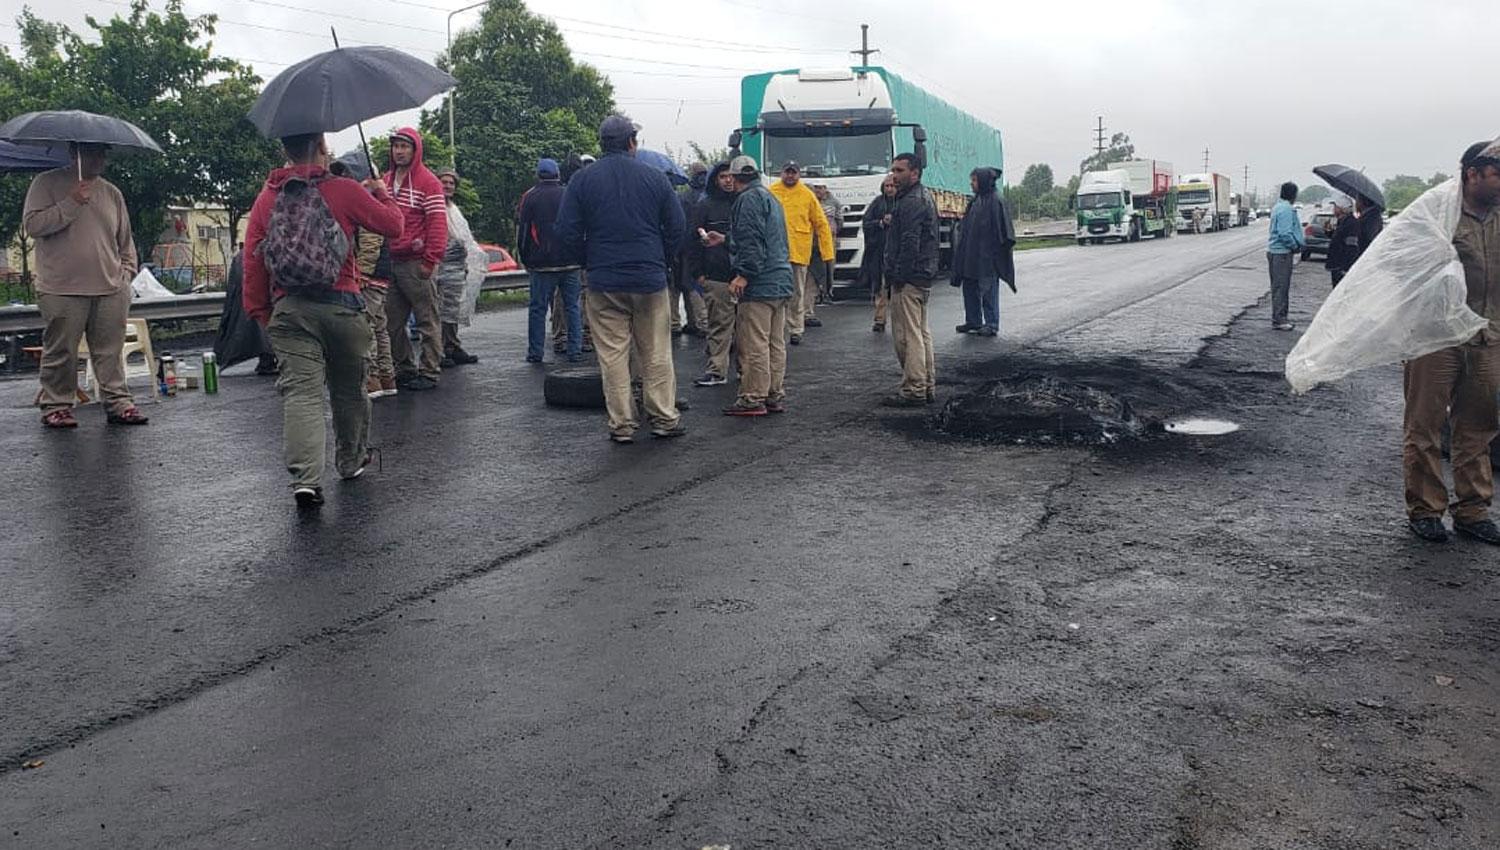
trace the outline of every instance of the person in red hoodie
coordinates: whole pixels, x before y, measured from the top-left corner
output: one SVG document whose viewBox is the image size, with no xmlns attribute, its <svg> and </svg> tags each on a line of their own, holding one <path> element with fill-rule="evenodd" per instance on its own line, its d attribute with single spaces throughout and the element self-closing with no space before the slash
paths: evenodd
<svg viewBox="0 0 1500 850">
<path fill-rule="evenodd" d="M 399 388 L 411 391 L 429 390 L 437 387 L 442 356 L 441 331 L 435 275 L 447 246 L 447 201 L 440 182 L 423 162 L 423 142 L 418 130 L 403 127 L 391 135 L 389 165 L 383 177 L 403 216 L 403 235 L 390 244 L 394 278 L 388 292 L 387 317 Z M 415 363 L 406 324 L 414 314 L 421 347 L 420 356 Z"/>
<path fill-rule="evenodd" d="M 327 147 L 322 133 L 286 137 L 281 140 L 290 165 L 272 171 L 250 211 L 244 254 L 243 304 L 247 313 L 266 328 L 281 368 L 277 383 L 283 402 L 285 463 L 292 477 L 293 495 L 299 507 L 315 507 L 323 502 L 321 479 L 325 464 L 324 386 L 328 390 L 336 441 L 336 468 L 345 481 L 359 477 L 371 458 L 368 442 L 370 404 L 365 392 L 365 360 L 373 339 L 372 332 L 364 316 L 354 249 L 356 226 L 395 240 L 403 233 L 402 214 L 381 180 L 358 181 L 329 174 Z M 312 184 L 347 238 L 348 251 L 330 288 L 302 286 L 291 293 L 272 278 L 265 249 L 275 207 L 283 189 L 293 178 Z"/>
</svg>

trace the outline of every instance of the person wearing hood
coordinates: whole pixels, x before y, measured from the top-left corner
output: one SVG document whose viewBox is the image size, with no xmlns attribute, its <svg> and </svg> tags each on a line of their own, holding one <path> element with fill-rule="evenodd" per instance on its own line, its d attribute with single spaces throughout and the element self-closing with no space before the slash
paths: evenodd
<svg viewBox="0 0 1500 850">
<path fill-rule="evenodd" d="M 789 258 L 787 229 L 783 207 L 762 184 L 753 158 L 739 155 L 729 165 L 737 194 L 731 208 L 728 232 L 707 231 L 703 238 L 705 247 L 728 246 L 732 274 L 727 293 L 738 300 L 736 338 L 740 352 L 740 382 L 737 400 L 723 411 L 730 416 L 755 417 L 786 412 L 784 381 L 786 368 L 785 313 L 795 300 L 793 268 Z"/>
<path fill-rule="evenodd" d="M 725 385 L 728 381 L 730 353 L 733 344 L 736 318 L 736 301 L 729 291 L 730 283 L 734 276 L 732 259 L 727 244 L 708 246 L 698 234 L 708 232 L 729 233 L 732 210 L 738 195 L 737 185 L 727 162 L 720 162 L 708 173 L 706 197 L 693 208 L 686 253 L 687 274 L 705 293 L 707 319 L 706 364 L 704 373 L 694 381 L 696 386 L 703 387 Z"/>
<path fill-rule="evenodd" d="M 975 194 L 966 211 L 952 253 L 952 285 L 962 288 L 966 320 L 955 328 L 958 333 L 974 333 L 990 337 L 997 337 L 999 326 L 999 284 L 1002 279 L 1015 292 L 1015 270 L 1013 254 L 1015 236 L 1011 218 L 996 187 L 998 176 L 996 168 L 980 167 L 971 171 L 971 188 Z"/>
<path fill-rule="evenodd" d="M 622 115 L 611 115 L 603 121 L 598 132 L 603 155 L 595 164 L 573 176 L 566 190 L 556 223 L 556 237 L 569 255 L 582 258 L 588 273 L 588 309 L 604 387 L 610 437 L 617 444 L 632 443 L 638 424 L 632 388 L 631 359 L 635 355 L 642 371 L 642 404 L 656 438 L 674 438 L 686 435 L 676 403 L 676 380 L 672 358 L 668 296 L 668 259 L 678 254 L 686 227 L 679 201 L 665 174 L 636 159 L 638 127 Z"/>
<path fill-rule="evenodd" d="M 885 281 L 883 272 L 885 236 L 888 225 L 887 214 L 891 212 L 897 185 L 888 173 L 881 183 L 881 192 L 866 207 L 861 224 L 864 242 L 860 273 L 861 284 L 870 291 L 874 303 L 873 332 L 882 334 L 886 328 L 889 288 Z"/>
<path fill-rule="evenodd" d="M 672 290 L 671 297 L 671 316 L 673 335 L 685 334 L 691 336 L 706 337 L 708 322 L 706 296 L 688 272 L 687 249 L 696 238 L 696 234 L 690 231 L 684 236 L 684 248 L 674 261 L 671 271 Z M 692 221 L 694 209 L 707 198 L 709 169 L 704 163 L 694 162 L 688 168 L 689 183 L 677 195 L 682 207 L 685 221 Z"/>
<path fill-rule="evenodd" d="M 371 459 L 368 441 L 370 402 L 366 392 L 366 360 L 374 338 L 365 317 L 354 244 L 356 227 L 395 239 L 403 234 L 403 213 L 380 180 L 367 180 L 363 186 L 351 179 L 333 176 L 326 170 L 327 148 L 322 133 L 283 137 L 282 145 L 290 165 L 273 170 L 250 210 L 245 247 L 244 307 L 249 314 L 266 327 L 281 366 L 277 386 L 283 400 L 285 464 L 292 477 L 293 496 L 300 508 L 321 506 L 326 439 L 324 388 L 331 403 L 338 475 L 347 481 L 360 477 Z"/>
<path fill-rule="evenodd" d="M 488 257 L 475 240 L 463 213 L 454 200 L 460 178 L 455 169 L 445 167 L 437 173 L 445 196 L 447 219 L 447 246 L 437 276 L 443 355 L 440 361 L 440 369 L 477 363 L 480 358 L 464 350 L 458 335 L 458 327 L 469 325 L 488 267 Z"/>
<path fill-rule="evenodd" d="M 819 327 L 821 323 L 814 314 L 817 293 L 816 284 L 809 273 L 814 241 L 822 257 L 834 257 L 834 244 L 827 218 L 816 196 L 800 178 L 800 166 L 795 162 L 789 161 L 782 166 L 781 179 L 770 186 L 769 191 L 781 204 L 784 212 L 790 256 L 796 285 L 788 311 L 789 343 L 799 345 L 806 327 Z"/>
<path fill-rule="evenodd" d="M 441 183 L 423 162 L 423 142 L 420 133 L 412 128 L 401 128 L 391 136 L 388 167 L 382 178 L 403 214 L 403 232 L 392 242 L 393 278 L 386 307 L 393 359 L 398 375 L 397 384 L 406 391 L 434 390 L 439 379 L 442 355 L 441 331 L 435 277 L 447 248 L 447 206 Z M 406 326 L 408 319 L 414 316 L 420 340 L 420 354 L 416 361 Z"/>
<path fill-rule="evenodd" d="M 537 164 L 535 185 L 525 192 L 518 207 L 515 243 L 530 281 L 526 362 L 542 364 L 545 344 L 547 314 L 550 307 L 566 316 L 566 356 L 571 363 L 581 361 L 583 335 L 579 265 L 567 255 L 556 236 L 556 219 L 565 191 L 560 179 L 560 171 L 557 161 L 543 157 Z"/>
</svg>

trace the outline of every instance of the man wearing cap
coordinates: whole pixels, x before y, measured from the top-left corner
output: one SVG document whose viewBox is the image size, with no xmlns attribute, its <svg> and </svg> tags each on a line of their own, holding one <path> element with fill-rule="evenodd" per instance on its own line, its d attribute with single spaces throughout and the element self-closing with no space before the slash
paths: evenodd
<svg viewBox="0 0 1500 850">
<path fill-rule="evenodd" d="M 668 293 L 668 259 L 679 253 L 686 225 L 680 203 L 665 174 L 637 160 L 637 127 L 627 117 L 612 114 L 602 122 L 599 133 L 603 155 L 595 164 L 575 175 L 566 189 L 557 220 L 557 238 L 569 255 L 582 258 L 589 280 L 587 305 L 604 386 L 610 436 L 615 443 L 632 443 L 638 424 L 632 391 L 631 356 L 633 351 L 642 372 L 642 403 L 654 437 L 673 438 L 686 434 L 676 404 L 676 380 L 672 357 Z"/>
<path fill-rule="evenodd" d="M 567 358 L 572 363 L 582 359 L 582 325 L 580 295 L 579 264 L 566 253 L 556 236 L 556 221 L 565 191 L 560 181 L 560 168 L 555 160 L 545 158 L 538 160 L 536 184 L 523 195 L 518 212 L 516 242 L 521 261 L 530 277 L 530 297 L 528 309 L 528 333 L 526 362 L 542 363 L 545 344 L 547 311 L 554 304 L 554 293 L 560 293 L 561 312 L 566 316 Z"/>
<path fill-rule="evenodd" d="M 788 307 L 787 324 L 790 344 L 799 344 L 806 326 L 819 327 L 820 323 L 813 314 L 816 297 L 816 285 L 808 272 L 815 238 L 822 257 L 833 257 L 834 245 L 827 218 L 817 197 L 800 179 L 800 168 L 796 162 L 788 161 L 781 168 L 781 180 L 770 187 L 770 192 L 781 204 L 785 217 L 789 253 L 795 288 Z"/>
<path fill-rule="evenodd" d="M 435 276 L 447 247 L 447 202 L 440 181 L 424 164 L 422 136 L 413 128 L 401 128 L 391 136 L 388 168 L 382 178 L 403 214 L 403 230 L 390 244 L 394 276 L 388 292 L 387 320 L 398 385 L 402 390 L 419 391 L 435 389 L 440 375 L 442 353 L 441 332 Z M 414 316 L 420 339 L 420 354 L 415 363 L 406 325 L 409 317 Z"/>
<path fill-rule="evenodd" d="M 1449 535 L 1441 520 L 1445 512 L 1452 513 L 1455 532 L 1487 543 L 1500 545 L 1500 530 L 1488 516 L 1494 490 L 1490 445 L 1500 428 L 1497 393 L 1500 389 L 1500 157 L 1500 145 L 1483 142 L 1470 146 L 1461 159 L 1462 211 L 1452 243 L 1464 268 L 1468 307 L 1489 321 L 1489 326 L 1464 344 L 1443 349 L 1406 362 L 1404 378 L 1405 404 L 1403 456 L 1406 501 L 1410 528 L 1417 537 L 1430 542 L 1445 542 Z M 1442 471 L 1441 434 L 1444 424 L 1451 424 L 1451 458 L 1454 498 L 1451 504 Z"/>
<path fill-rule="evenodd" d="M 80 340 L 85 337 L 109 423 L 140 426 L 148 420 L 135 405 L 126 380 L 121 355 L 137 262 L 129 213 L 120 190 L 102 176 L 107 163 L 106 145 L 70 144 L 74 164 L 42 173 L 31 182 L 23 207 L 23 226 L 35 243 L 37 302 L 45 324 L 39 373 L 41 389 L 38 399 L 45 427 L 63 429 L 78 426 L 72 410 L 77 394 L 77 358 Z"/>
<path fill-rule="evenodd" d="M 793 298 L 793 272 L 788 257 L 786 229 L 783 209 L 763 185 L 753 159 L 739 155 L 729 165 L 737 194 L 731 209 L 728 235 L 710 230 L 704 238 L 704 244 L 711 247 L 728 244 L 732 275 L 727 292 L 738 301 L 735 337 L 740 351 L 740 385 L 737 400 L 723 411 L 730 416 L 753 417 L 786 412 L 784 382 L 786 366 L 785 313 Z"/>
</svg>

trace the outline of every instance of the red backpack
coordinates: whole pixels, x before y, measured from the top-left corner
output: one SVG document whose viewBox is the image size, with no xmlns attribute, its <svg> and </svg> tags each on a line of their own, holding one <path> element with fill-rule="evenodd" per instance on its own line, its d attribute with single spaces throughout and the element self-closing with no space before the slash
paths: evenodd
<svg viewBox="0 0 1500 850">
<path fill-rule="evenodd" d="M 335 218 L 317 187 L 327 177 L 319 176 L 311 178 L 291 177 L 281 186 L 274 204 L 266 234 L 257 248 L 274 283 L 287 292 L 331 291 L 350 253 L 350 239 Z"/>
</svg>

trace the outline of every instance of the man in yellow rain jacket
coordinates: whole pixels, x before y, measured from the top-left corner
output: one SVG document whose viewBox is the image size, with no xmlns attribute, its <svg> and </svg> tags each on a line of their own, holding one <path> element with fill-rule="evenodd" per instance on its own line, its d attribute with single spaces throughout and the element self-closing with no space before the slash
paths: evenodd
<svg viewBox="0 0 1500 850">
<path fill-rule="evenodd" d="M 788 161 L 782 168 L 780 181 L 769 186 L 772 194 L 781 204 L 785 217 L 789 254 L 794 280 L 794 289 L 788 304 L 787 317 L 788 343 L 799 344 L 806 327 L 821 327 L 821 322 L 815 316 L 816 284 L 809 272 L 813 243 L 816 237 L 821 257 L 834 257 L 834 242 L 827 218 L 818 199 L 811 189 L 800 181 L 800 168 L 797 163 Z"/>
</svg>

